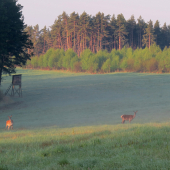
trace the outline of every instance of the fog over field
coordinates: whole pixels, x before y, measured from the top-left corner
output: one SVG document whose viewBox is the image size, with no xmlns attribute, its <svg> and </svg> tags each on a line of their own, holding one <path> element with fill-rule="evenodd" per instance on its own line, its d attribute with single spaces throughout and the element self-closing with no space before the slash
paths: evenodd
<svg viewBox="0 0 170 170">
<path fill-rule="evenodd" d="M 15 97 L 7 97 L 5 102 L 0 104 L 0 129 L 5 128 L 5 123 L 8 118 L 7 116 L 11 115 L 14 122 L 14 129 L 25 129 L 37 127 L 55 126 L 64 128 L 65 127 L 91 126 L 92 125 L 113 125 L 120 124 L 121 120 L 120 116 L 123 114 L 133 114 L 133 111 L 138 110 L 136 117 L 131 123 L 153 123 L 166 122 L 170 121 L 170 74 L 154 74 L 132 73 L 118 73 L 93 75 L 82 73 L 74 73 L 51 71 L 27 70 L 18 69 L 17 74 L 22 74 L 22 86 L 23 98 Z M 5 91 L 12 81 L 12 77 L 4 77 L 5 80 L 2 83 L 2 90 Z"/>
</svg>

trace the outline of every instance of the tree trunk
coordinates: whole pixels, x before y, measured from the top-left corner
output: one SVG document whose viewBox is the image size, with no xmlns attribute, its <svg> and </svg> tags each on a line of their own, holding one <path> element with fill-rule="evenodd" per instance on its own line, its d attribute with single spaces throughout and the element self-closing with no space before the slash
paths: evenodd
<svg viewBox="0 0 170 170">
<path fill-rule="evenodd" d="M 75 20 L 74 23 L 74 52 L 76 52 L 75 45 Z"/>
<path fill-rule="evenodd" d="M 2 70 L 4 62 L 3 59 L 4 59 L 2 55 L 1 59 L 0 72 L 0 85 L 1 87 L 2 74 Z"/>
<path fill-rule="evenodd" d="M 133 49 L 133 28 L 132 31 L 132 35 L 131 46 Z"/>
<path fill-rule="evenodd" d="M 141 28 L 140 31 L 140 48 L 142 47 L 141 40 L 142 42 L 141 37 Z"/>
<path fill-rule="evenodd" d="M 116 45 L 115 36 L 114 34 L 114 49 L 116 49 Z"/>
<path fill-rule="evenodd" d="M 121 50 L 121 38 L 119 34 L 119 50 Z"/>
<path fill-rule="evenodd" d="M 149 35 L 149 50 L 150 48 L 150 33 Z"/>
</svg>

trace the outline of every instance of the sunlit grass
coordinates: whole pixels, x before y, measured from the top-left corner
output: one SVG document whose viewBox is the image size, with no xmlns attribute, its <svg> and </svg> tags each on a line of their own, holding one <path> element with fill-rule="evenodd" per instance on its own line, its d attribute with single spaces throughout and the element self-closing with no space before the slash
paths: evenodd
<svg viewBox="0 0 170 170">
<path fill-rule="evenodd" d="M 136 124 L 114 125 L 96 126 L 65 128 L 61 129 L 56 127 L 43 128 L 43 129 L 26 130 L 0 131 L 0 157 L 1 169 L 10 169 L 8 170 L 25 169 L 46 169 L 50 170 L 57 169 L 120 169 L 168 169 L 170 162 L 170 123 L 163 123 L 159 124 L 153 123 L 155 124 Z"/>
<path fill-rule="evenodd" d="M 170 122 L 169 113 L 170 112 L 169 99 L 170 94 L 169 89 L 170 78 L 168 74 L 159 75 L 155 74 L 127 73 L 114 73 L 102 75 L 91 75 L 84 73 L 77 74 L 63 71 L 49 71 L 18 69 L 16 74 L 22 74 L 22 80 L 23 98 L 7 96 L 5 103 L 0 103 L 0 170 L 48 170 L 65 169 L 76 170 L 87 169 L 85 170 L 94 169 L 98 170 L 109 169 L 145 169 L 168 169 L 170 164 L 169 154 L 170 148 L 170 123 L 163 122 Z M 121 114 L 131 114 L 138 109 L 138 113 L 130 125 L 128 122 L 121 124 Z M 14 130 L 9 131 L 5 130 L 5 122 L 11 114 L 14 122 Z M 0 88 L 5 91 L 11 82 L 11 77 L 6 77 Z"/>
</svg>

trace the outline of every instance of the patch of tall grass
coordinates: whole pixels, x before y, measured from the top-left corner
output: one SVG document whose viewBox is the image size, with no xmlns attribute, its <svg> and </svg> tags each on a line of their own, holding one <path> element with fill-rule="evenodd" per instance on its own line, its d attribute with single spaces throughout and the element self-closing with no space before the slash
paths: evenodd
<svg viewBox="0 0 170 170">
<path fill-rule="evenodd" d="M 94 169 L 98 170 L 109 169 L 168 169 L 170 164 L 170 123 L 165 123 L 159 124 L 153 123 L 155 124 L 136 124 L 112 125 L 84 127 L 79 127 L 60 129 L 54 126 L 49 128 L 29 130 L 21 130 L 17 129 L 12 131 L 8 131 L 0 130 L 0 169 L 6 170 L 27 169 L 27 170 L 32 169 L 37 170 L 42 169 L 46 170 L 65 169 L 73 169 L 77 170 L 82 169 Z"/>
</svg>

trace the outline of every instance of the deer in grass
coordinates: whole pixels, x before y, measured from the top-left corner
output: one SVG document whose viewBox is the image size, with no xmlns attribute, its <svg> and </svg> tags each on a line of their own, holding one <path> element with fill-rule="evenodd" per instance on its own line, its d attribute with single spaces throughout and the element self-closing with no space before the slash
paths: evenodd
<svg viewBox="0 0 170 170">
<path fill-rule="evenodd" d="M 133 115 L 123 115 L 121 116 L 122 120 L 122 124 L 123 122 L 124 124 L 125 120 L 129 120 L 129 123 L 135 118 L 136 114 L 138 111 L 137 111 L 133 113 L 135 114 Z"/>
<path fill-rule="evenodd" d="M 13 120 L 11 119 L 12 115 L 7 117 L 9 117 L 9 120 L 6 121 L 6 129 L 8 126 L 8 131 L 10 128 L 13 129 Z"/>
</svg>

